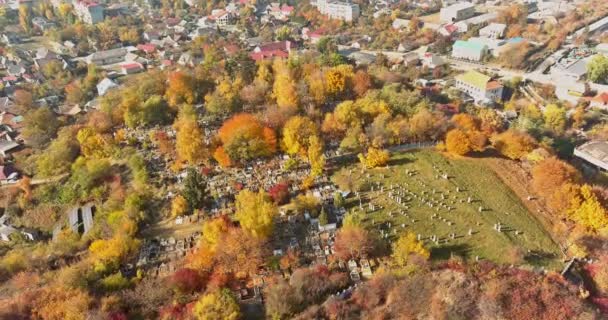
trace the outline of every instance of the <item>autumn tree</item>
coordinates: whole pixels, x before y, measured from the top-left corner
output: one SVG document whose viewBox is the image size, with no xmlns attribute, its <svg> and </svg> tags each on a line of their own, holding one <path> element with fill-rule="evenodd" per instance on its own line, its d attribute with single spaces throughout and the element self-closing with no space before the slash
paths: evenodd
<svg viewBox="0 0 608 320">
<path fill-rule="evenodd" d="M 494 137 L 492 142 L 495 149 L 499 151 L 503 155 L 511 159 L 522 159 L 536 147 L 536 141 L 532 137 L 525 133 L 512 130 L 508 130 Z"/>
<path fill-rule="evenodd" d="M 578 183 L 581 178 L 579 172 L 573 167 L 565 162 L 553 157 L 552 158 L 548 158 L 541 161 L 532 168 L 532 181 L 533 189 L 540 195 L 546 198 L 550 198 L 558 188 L 567 183 Z"/>
<path fill-rule="evenodd" d="M 223 236 L 217 246 L 215 260 L 219 269 L 224 273 L 233 273 L 239 276 L 245 276 L 257 272 L 259 266 L 263 263 L 266 250 L 262 239 L 255 237 L 249 233 L 240 228 L 231 228 Z"/>
<path fill-rule="evenodd" d="M 236 217 L 239 221 L 242 228 L 255 237 L 264 239 L 269 237 L 273 231 L 274 219 L 278 212 L 276 205 L 271 200 L 269 196 L 262 190 L 256 193 L 245 189 L 240 192 L 236 197 Z"/>
<path fill-rule="evenodd" d="M 195 82 L 193 76 L 185 72 L 179 71 L 171 73 L 168 77 L 168 86 L 165 94 L 167 101 L 171 107 L 177 110 L 181 104 L 194 104 L 196 100 Z"/>
<path fill-rule="evenodd" d="M 298 106 L 299 101 L 297 93 L 296 83 L 286 63 L 281 59 L 276 59 L 273 64 L 274 76 L 273 92 L 272 94 L 280 108 L 294 108 Z"/>
<path fill-rule="evenodd" d="M 64 173 L 69 170 L 72 163 L 76 158 L 81 150 L 78 142 L 75 138 L 76 132 L 76 128 L 72 127 L 65 127 L 59 130 L 57 138 L 52 141 L 49 146 L 36 160 L 37 174 L 44 177 L 49 177 L 55 175 Z"/>
<path fill-rule="evenodd" d="M 206 146 L 203 140 L 203 133 L 198 124 L 195 112 L 191 106 L 185 105 L 180 110 L 178 117 L 173 125 L 176 131 L 176 144 L 175 144 L 178 160 L 192 165 L 197 164 L 204 159 Z"/>
<path fill-rule="evenodd" d="M 171 217 L 175 217 L 183 215 L 188 212 L 189 208 L 188 203 L 184 197 L 180 195 L 178 195 L 172 200 L 171 205 Z"/>
<path fill-rule="evenodd" d="M 169 279 L 170 285 L 176 291 L 183 294 L 190 294 L 203 288 L 205 284 L 204 281 L 205 280 L 201 273 L 195 270 L 187 268 L 183 268 L 176 271 Z"/>
<path fill-rule="evenodd" d="M 39 147 L 49 142 L 55 135 L 60 125 L 60 123 L 55 114 L 47 107 L 41 107 L 27 113 L 25 116 L 23 132 L 23 136 L 28 143 L 34 146 Z"/>
<path fill-rule="evenodd" d="M 315 124 L 308 117 L 302 116 L 294 116 L 288 120 L 283 129 L 283 136 L 282 143 L 285 150 L 288 154 L 295 155 L 306 155 L 307 153 L 311 136 L 318 136 L 318 130 Z"/>
<path fill-rule="evenodd" d="M 224 215 L 219 217 L 207 220 L 203 223 L 202 232 L 202 239 L 204 242 L 204 246 L 214 249 L 222 239 L 225 234 L 231 229 L 232 225 L 227 216 Z"/>
<path fill-rule="evenodd" d="M 471 143 L 467 134 L 463 130 L 459 129 L 452 129 L 447 133 L 446 138 L 446 147 L 447 151 L 453 154 L 460 155 L 465 155 L 473 150 Z"/>
<path fill-rule="evenodd" d="M 371 78 L 368 73 L 363 70 L 358 70 L 355 74 L 353 78 L 353 90 L 355 94 L 359 97 L 360 97 L 364 96 L 367 91 L 372 87 L 372 82 Z"/>
<path fill-rule="evenodd" d="M 89 247 L 90 256 L 95 267 L 95 270 L 101 273 L 117 269 L 124 260 L 129 256 L 137 252 L 139 248 L 139 241 L 126 234 L 118 234 L 109 239 L 94 240 Z"/>
<path fill-rule="evenodd" d="M 234 161 L 255 159 L 253 158 L 268 156 L 275 152 L 276 146 L 276 137 L 273 130 L 265 126 L 251 114 L 242 113 L 234 116 L 230 119 L 226 121 L 218 131 L 218 136 L 222 144 L 223 149 L 230 159 Z"/>
<path fill-rule="evenodd" d="M 317 177 L 322 175 L 325 165 L 326 161 L 325 156 L 323 153 L 323 145 L 319 137 L 314 135 L 309 138 L 308 151 L 308 161 L 311 167 L 311 175 Z"/>
<path fill-rule="evenodd" d="M 192 312 L 195 318 L 199 320 L 236 320 L 241 317 L 240 308 L 236 300 L 228 289 L 224 289 L 217 291 L 208 293 L 202 296 L 195 304 Z"/>
<path fill-rule="evenodd" d="M 392 257 L 395 264 L 399 266 L 403 266 L 407 265 L 410 255 L 414 254 L 428 259 L 430 255 L 429 251 L 423 247 L 422 242 L 418 241 L 413 233 L 407 232 L 400 236 L 398 240 L 394 243 L 392 248 L 393 250 Z"/>
<path fill-rule="evenodd" d="M 96 132 L 90 127 L 86 127 L 79 130 L 76 136 L 78 143 L 79 141 L 81 153 L 86 157 L 91 158 L 106 158 L 111 156 L 115 151 L 115 142 L 112 137 L 108 134 L 103 134 Z"/>
<path fill-rule="evenodd" d="M 597 232 L 601 230 L 605 230 L 608 226 L 608 213 L 605 207 L 600 202 L 589 185 L 583 185 L 580 189 L 580 196 L 572 199 L 572 205 L 568 212 L 569 217 L 580 225 L 592 232 Z"/>
<path fill-rule="evenodd" d="M 390 154 L 388 151 L 371 147 L 368 150 L 366 155 L 360 154 L 359 153 L 358 157 L 361 163 L 367 168 L 374 168 L 382 166 L 387 164 L 390 158 Z"/>
<path fill-rule="evenodd" d="M 37 291 L 32 301 L 32 309 L 31 311 L 33 318 L 45 320 L 62 320 L 66 319 L 77 320 L 83 320 L 87 319 L 87 314 L 92 308 L 93 300 L 85 290 L 55 285 L 52 285 Z"/>
<path fill-rule="evenodd" d="M 549 104 L 545 109 L 543 113 L 544 120 L 545 126 L 554 131 L 560 133 L 564 131 L 566 127 L 566 109 L 554 104 Z"/>
<path fill-rule="evenodd" d="M 337 232 L 334 246 L 334 250 L 337 257 L 342 260 L 347 261 L 350 259 L 357 259 L 369 256 L 373 251 L 374 245 L 374 240 L 367 230 L 359 226 L 348 226 L 342 228 Z"/>
<path fill-rule="evenodd" d="M 325 80 L 327 91 L 330 95 L 334 97 L 338 97 L 345 93 L 349 81 L 352 81 L 352 76 L 354 76 L 351 66 L 351 68 L 346 67 L 346 65 L 342 65 L 331 68 L 325 72 Z"/>
<path fill-rule="evenodd" d="M 205 98 L 205 110 L 212 114 L 223 115 L 228 115 L 238 110 L 241 104 L 239 92 L 241 91 L 243 87 L 242 80 L 239 78 L 232 80 L 228 78 L 223 78 L 218 84 L 213 92 L 206 95 Z"/>
</svg>

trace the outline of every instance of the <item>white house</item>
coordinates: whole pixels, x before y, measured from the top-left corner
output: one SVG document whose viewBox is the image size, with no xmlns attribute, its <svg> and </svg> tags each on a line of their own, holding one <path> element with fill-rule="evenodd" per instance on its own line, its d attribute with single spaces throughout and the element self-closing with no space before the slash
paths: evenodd
<svg viewBox="0 0 608 320">
<path fill-rule="evenodd" d="M 492 78 L 476 71 L 469 71 L 456 77 L 455 82 L 456 88 L 473 98 L 477 102 L 502 100 L 503 88 L 501 83 L 492 79 Z"/>
<path fill-rule="evenodd" d="M 479 42 L 458 40 L 454 44 L 452 50 L 452 57 L 458 59 L 463 59 L 473 61 L 481 61 L 488 53 L 488 46 Z"/>
<path fill-rule="evenodd" d="M 574 156 L 584 160 L 589 163 L 595 166 L 604 170 L 608 170 L 608 142 L 604 141 L 590 141 L 574 149 Z"/>
<path fill-rule="evenodd" d="M 105 95 L 108 91 L 114 88 L 118 87 L 118 84 L 106 77 L 99 82 L 96 87 L 98 92 L 98 95 L 101 96 Z"/>
<path fill-rule="evenodd" d="M 500 39 L 504 37 L 505 35 L 506 25 L 504 24 L 496 23 L 492 23 L 487 26 L 481 29 L 480 28 L 479 34 L 481 37 L 485 37 L 495 39 Z"/>
<path fill-rule="evenodd" d="M 440 14 L 440 20 L 444 22 L 449 23 L 458 21 L 470 18 L 470 17 L 474 16 L 475 12 L 475 7 L 472 3 L 464 2 L 460 2 L 441 9 Z"/>
<path fill-rule="evenodd" d="M 428 52 L 427 52 L 422 55 L 421 62 L 422 60 L 422 65 L 431 69 L 444 65 L 446 63 L 443 58 L 436 54 Z"/>
<path fill-rule="evenodd" d="M 317 8 L 321 14 L 327 15 L 331 18 L 336 19 L 347 21 L 352 21 L 358 18 L 360 14 L 360 9 L 358 4 L 354 4 L 349 1 L 323 0 L 318 0 L 315 2 L 310 3 Z"/>
</svg>

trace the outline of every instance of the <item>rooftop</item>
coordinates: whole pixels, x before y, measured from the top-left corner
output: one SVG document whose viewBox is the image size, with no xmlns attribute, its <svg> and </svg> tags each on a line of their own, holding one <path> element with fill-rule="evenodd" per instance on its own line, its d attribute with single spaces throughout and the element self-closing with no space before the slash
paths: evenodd
<svg viewBox="0 0 608 320">
<path fill-rule="evenodd" d="M 487 46 L 486 45 L 480 42 L 476 41 L 467 41 L 459 40 L 454 43 L 453 47 L 456 48 L 463 48 L 467 50 L 472 50 L 479 51 L 483 50 Z"/>
<path fill-rule="evenodd" d="M 576 148 L 575 149 L 574 155 L 581 158 L 586 160 L 594 164 L 603 168 L 603 169 L 608 170 L 608 141 L 590 141 Z"/>
<path fill-rule="evenodd" d="M 476 71 L 469 71 L 456 77 L 457 80 L 464 82 L 478 88 L 486 88 L 491 79 L 491 77 Z"/>
</svg>

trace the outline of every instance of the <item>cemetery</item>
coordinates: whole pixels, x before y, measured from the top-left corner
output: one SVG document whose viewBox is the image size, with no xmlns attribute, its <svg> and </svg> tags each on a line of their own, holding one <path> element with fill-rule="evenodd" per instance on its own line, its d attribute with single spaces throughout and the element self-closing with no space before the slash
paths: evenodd
<svg viewBox="0 0 608 320">
<path fill-rule="evenodd" d="M 387 166 L 373 169 L 363 169 L 356 164 L 337 171 L 332 178 L 341 189 L 352 189 L 346 204 L 349 214 L 358 214 L 364 226 L 382 238 L 391 241 L 397 239 L 402 232 L 411 232 L 431 250 L 431 258 L 435 260 L 447 259 L 454 255 L 470 260 L 480 260 L 485 259 L 501 263 L 513 263 L 514 252 L 519 252 L 528 264 L 543 267 L 557 267 L 562 256 L 558 246 L 522 202 L 527 199 L 520 199 L 503 183 L 493 171 L 481 162 L 471 158 L 450 158 L 430 149 L 393 154 Z"/>
</svg>

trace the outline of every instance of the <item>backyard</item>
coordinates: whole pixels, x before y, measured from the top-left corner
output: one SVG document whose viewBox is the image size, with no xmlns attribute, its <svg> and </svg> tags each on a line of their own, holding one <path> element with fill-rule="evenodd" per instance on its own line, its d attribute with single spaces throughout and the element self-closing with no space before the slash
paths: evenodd
<svg viewBox="0 0 608 320">
<path fill-rule="evenodd" d="M 413 232 L 430 249 L 432 260 L 443 260 L 455 254 L 469 260 L 480 258 L 502 263 L 526 263 L 553 269 L 559 267 L 561 255 L 559 248 L 539 221 L 531 214 L 518 196 L 502 182 L 495 172 L 480 159 L 464 158 L 448 158 L 437 152 L 429 150 L 420 150 L 393 154 L 388 167 L 363 170 L 357 165 L 345 168 L 334 174 L 333 178 L 340 187 L 350 183 L 351 189 L 360 191 L 350 195 L 346 204 L 349 212 L 363 212 L 363 225 L 385 239 L 394 240 L 403 232 Z"/>
</svg>

